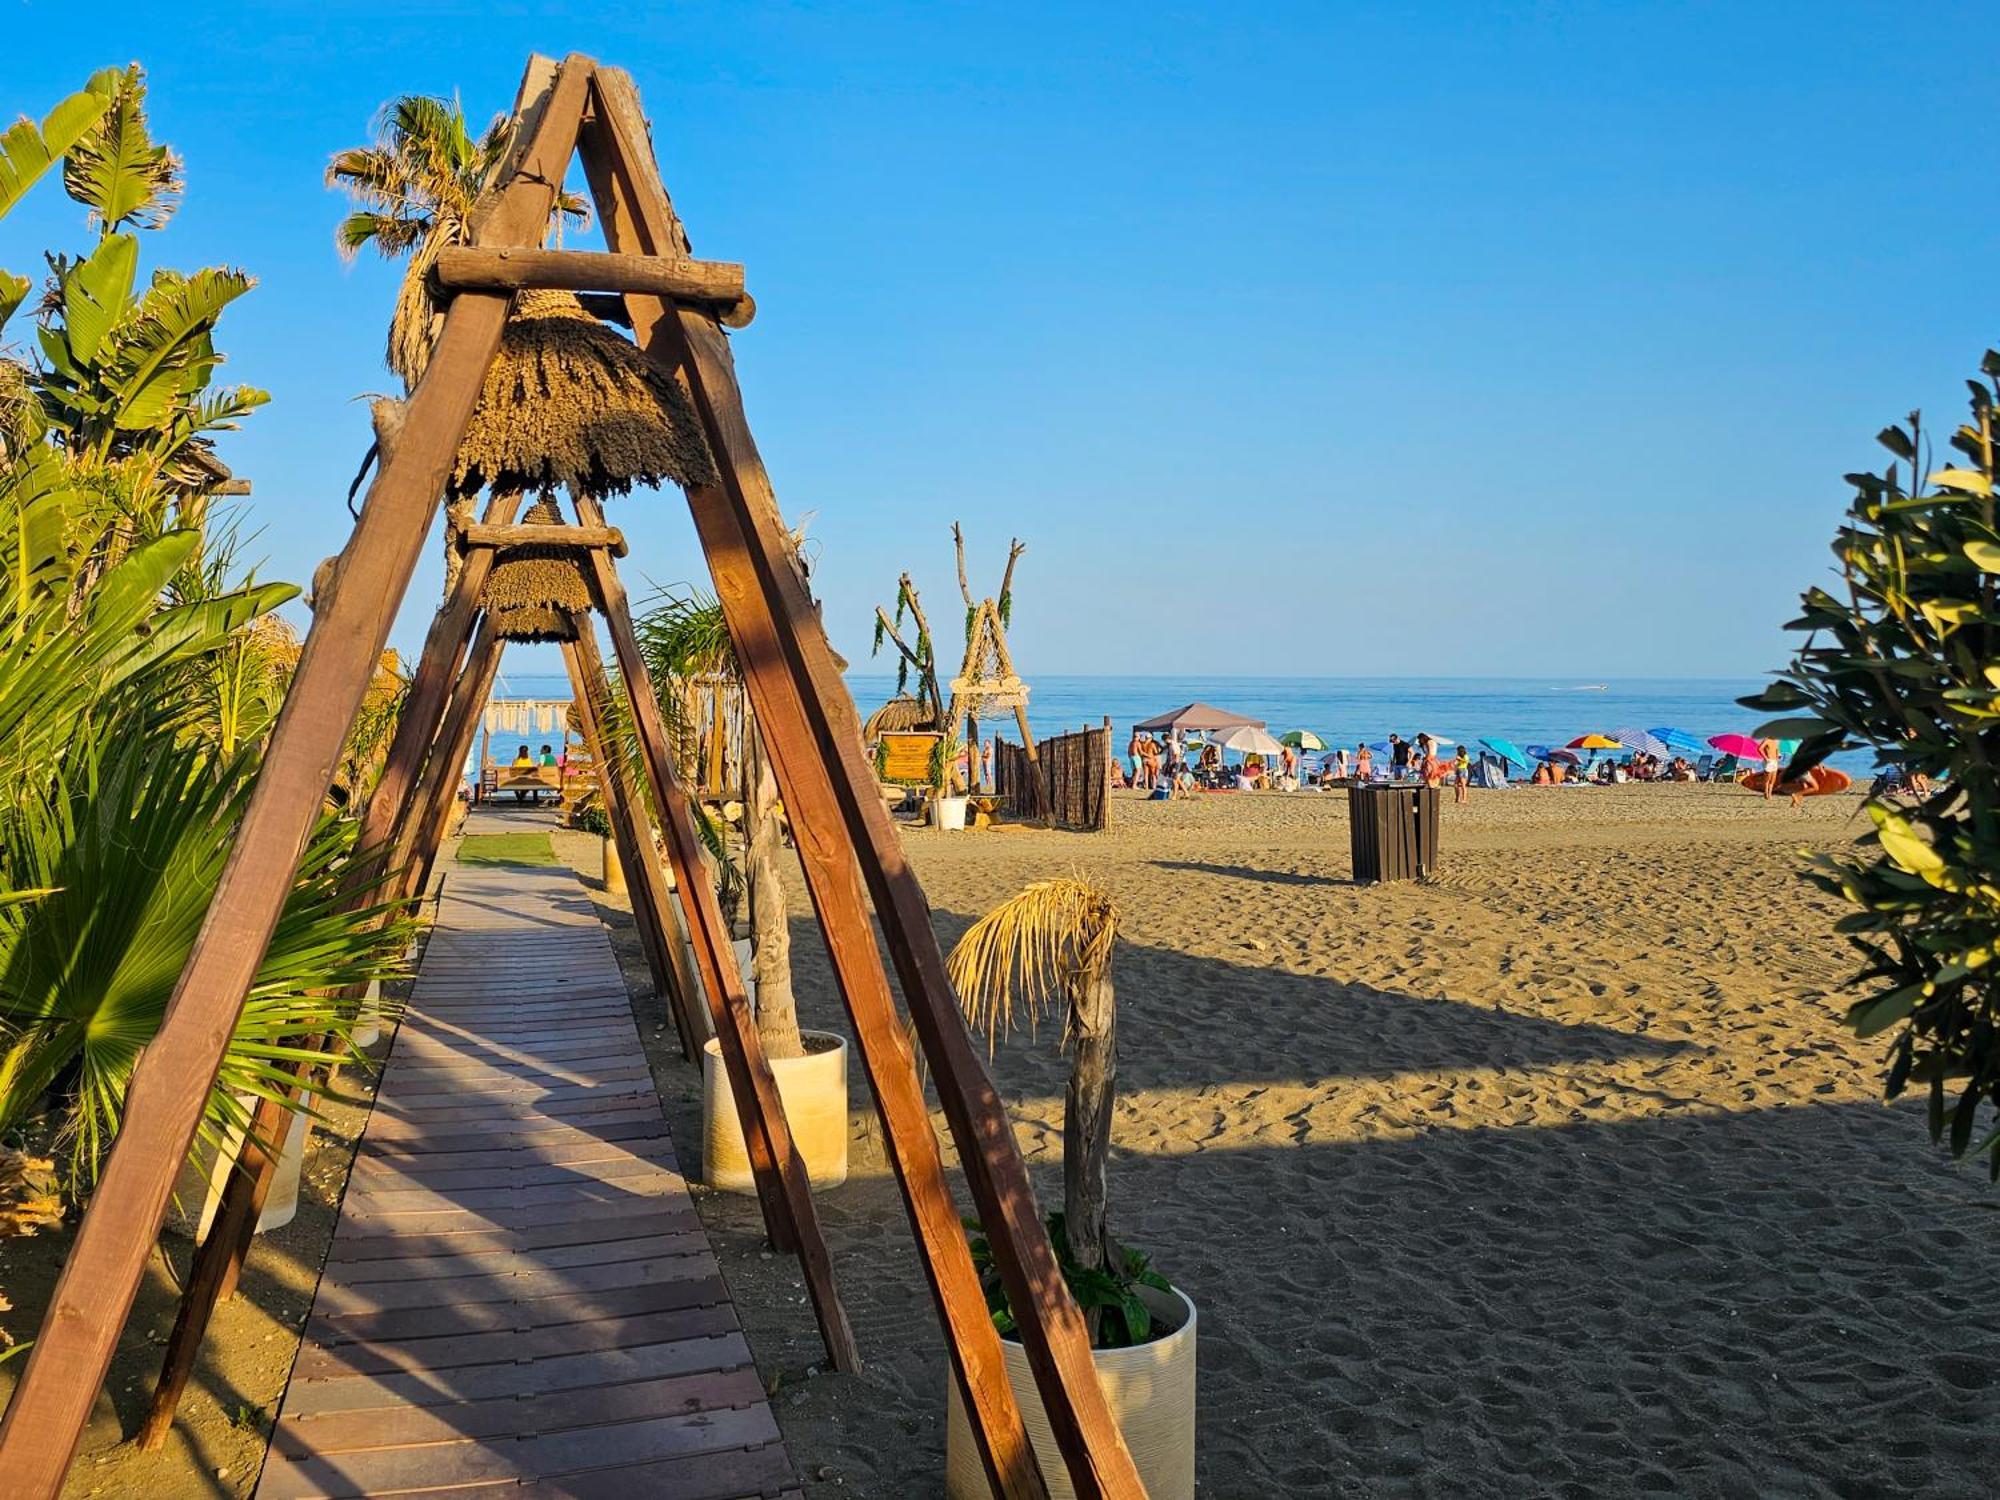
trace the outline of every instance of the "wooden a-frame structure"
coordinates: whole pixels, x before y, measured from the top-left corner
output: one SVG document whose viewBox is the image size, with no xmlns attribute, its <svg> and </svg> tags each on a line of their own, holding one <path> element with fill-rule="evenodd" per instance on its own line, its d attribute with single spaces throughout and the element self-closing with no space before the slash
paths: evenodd
<svg viewBox="0 0 2000 1500">
<path fill-rule="evenodd" d="M 958 1012 L 924 897 L 873 782 L 854 713 L 749 430 L 722 325 L 741 326 L 751 309 L 732 267 L 696 261 L 661 180 L 636 91 L 626 74 L 577 56 L 531 59 L 516 105 L 514 151 L 474 216 L 471 245 L 445 254 L 438 282 L 453 295 L 429 365 L 383 460 L 311 629 L 228 863 L 159 1030 L 132 1076 L 123 1121 L 0 1430 L 0 1468 L 10 1498 L 54 1500 L 105 1375 L 234 1020 L 273 931 L 301 850 L 445 489 L 518 289 L 618 293 L 636 345 L 689 395 L 719 474 L 687 495 L 853 1026 L 966 1409 L 995 1492 L 1008 1498 L 1046 1495 L 1006 1374 L 869 914 L 871 901 L 1007 1292 L 1062 1461 L 1079 1496 L 1139 1497 L 1144 1491 L 1096 1380 L 1084 1323 L 1062 1280 L 1000 1098 Z M 575 542 L 622 670 L 698 973 L 678 976 L 664 954 L 654 968 L 684 1021 L 697 983 L 723 1041 L 772 1241 L 800 1253 L 824 1336 L 837 1362 L 854 1362 L 801 1165 L 792 1151 L 642 665 L 602 508 L 579 498 Z M 498 498 L 473 534 L 458 581 L 432 624 L 379 785 L 364 814 L 360 843 L 413 885 L 433 855 L 502 643 L 479 609 L 483 585 L 518 502 Z M 166 1419 L 214 1303 L 232 1288 L 270 1173 L 236 1171 L 190 1278 L 162 1382 Z M 542 250 L 554 193 L 580 153 L 610 254 Z M 619 841 L 666 926 L 639 798 L 622 788 Z M 569 654 L 580 701 L 601 736 L 601 663 L 587 629 Z M 256 1134 L 282 1140 L 285 1109 L 259 1107 Z"/>
<path fill-rule="evenodd" d="M 953 526 L 958 581 L 968 618 L 966 647 L 961 669 L 949 684 L 951 696 L 945 723 L 951 731 L 962 727 L 968 751 L 968 780 L 976 785 L 979 780 L 979 724 L 982 709 L 1012 709 L 1030 762 L 1039 758 L 1026 713 L 1028 686 L 1018 677 L 1006 639 L 1004 601 L 1009 600 L 1015 565 L 1026 548 L 1018 538 L 1011 542 L 999 593 L 975 601 L 968 579 L 963 532 L 956 522 Z M 1016 809 L 1037 816 L 1041 808 Z"/>
</svg>

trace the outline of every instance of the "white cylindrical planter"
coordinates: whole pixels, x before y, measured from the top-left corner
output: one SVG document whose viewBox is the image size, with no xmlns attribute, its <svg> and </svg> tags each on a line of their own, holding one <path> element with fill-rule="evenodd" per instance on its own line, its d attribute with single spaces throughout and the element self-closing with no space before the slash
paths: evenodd
<svg viewBox="0 0 2000 1500">
<path fill-rule="evenodd" d="M 1195 1493 L 1196 1310 L 1185 1294 L 1138 1286 L 1134 1291 L 1160 1321 L 1180 1320 L 1171 1334 L 1131 1348 L 1094 1351 L 1092 1356 L 1104 1393 L 1151 1500 L 1191 1500 Z M 1009 1380 L 1052 1500 L 1074 1500 L 1075 1493 L 1052 1435 L 1022 1344 L 1003 1335 L 1001 1343 Z M 948 1383 L 946 1493 L 950 1500 L 989 1500 L 991 1491 L 954 1381 Z"/>
<path fill-rule="evenodd" d="M 749 1005 L 754 1015 L 756 1006 L 756 983 L 754 978 L 750 939 L 734 940 L 733 947 Z M 689 972 L 699 975 L 700 969 L 694 945 L 690 940 L 684 946 Z"/>
<path fill-rule="evenodd" d="M 356 1022 L 351 1039 L 355 1046 L 364 1048 L 374 1045 L 381 1037 L 381 985 L 378 981 L 370 981 L 357 1010 Z"/>
<path fill-rule="evenodd" d="M 211 1154 L 206 1151 L 184 1163 L 176 1188 L 176 1201 L 167 1218 L 173 1228 L 198 1240 L 207 1234 L 242 1143 L 242 1131 L 230 1130 L 221 1151 Z M 256 1232 L 265 1233 L 288 1224 L 296 1214 L 303 1163 L 311 1122 L 304 1107 L 293 1113 Z M 255 1100 L 245 1095 L 239 1101 L 247 1111 L 254 1111 Z M 312 1102 L 309 1096 L 303 1103 L 308 1109 Z"/>
<path fill-rule="evenodd" d="M 964 796 L 947 796 L 933 799 L 933 818 L 935 826 L 941 830 L 962 831 L 966 826 L 969 798 Z"/>
<path fill-rule="evenodd" d="M 843 1184 L 848 1174 L 848 1138 L 847 1045 L 844 1039 L 827 1032 L 803 1031 L 807 1045 L 832 1043 L 799 1058 L 770 1059 L 790 1134 L 815 1188 Z M 717 1038 L 706 1042 L 703 1055 L 704 1179 L 714 1189 L 754 1194 L 755 1183 L 740 1122 Z"/>
<path fill-rule="evenodd" d="M 628 883 L 614 839 L 607 834 L 601 840 L 602 872 L 602 886 L 607 895 L 623 896 L 628 894 Z"/>
</svg>

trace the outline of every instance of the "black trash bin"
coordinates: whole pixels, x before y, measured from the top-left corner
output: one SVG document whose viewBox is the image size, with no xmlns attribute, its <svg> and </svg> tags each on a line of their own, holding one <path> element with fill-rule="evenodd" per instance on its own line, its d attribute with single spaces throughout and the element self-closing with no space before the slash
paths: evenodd
<svg viewBox="0 0 2000 1500">
<path fill-rule="evenodd" d="M 1348 788 L 1353 879 L 1359 884 L 1414 879 L 1432 873 L 1437 868 L 1440 793 L 1437 788 L 1414 783 L 1358 784 Z"/>
</svg>

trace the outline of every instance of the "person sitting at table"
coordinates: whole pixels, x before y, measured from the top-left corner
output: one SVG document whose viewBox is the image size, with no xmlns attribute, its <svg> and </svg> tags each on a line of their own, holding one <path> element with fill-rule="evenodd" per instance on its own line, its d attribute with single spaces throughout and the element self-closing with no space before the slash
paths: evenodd
<svg viewBox="0 0 2000 1500">
<path fill-rule="evenodd" d="M 541 767 L 548 768 L 556 766 L 557 762 L 552 746 L 545 744 L 540 749 L 538 762 Z"/>
<path fill-rule="evenodd" d="M 534 770 L 535 762 L 526 744 L 520 744 L 509 768 L 510 776 L 515 777 L 530 773 Z M 527 791 L 517 787 L 513 790 L 517 802 L 525 802 L 529 796 Z"/>
</svg>

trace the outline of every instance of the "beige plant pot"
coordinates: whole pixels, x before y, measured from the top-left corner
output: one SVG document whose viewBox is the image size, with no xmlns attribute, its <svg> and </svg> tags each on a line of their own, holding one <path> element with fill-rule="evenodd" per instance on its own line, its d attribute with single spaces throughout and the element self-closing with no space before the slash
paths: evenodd
<svg viewBox="0 0 2000 1500">
<path fill-rule="evenodd" d="M 835 1034 L 808 1030 L 802 1033 L 809 1047 L 816 1041 L 834 1044 L 799 1058 L 770 1060 L 790 1132 L 814 1187 L 835 1187 L 847 1180 L 849 1120 L 847 1080 L 847 1044 Z M 726 1192 L 755 1193 L 755 1183 L 740 1122 L 717 1039 L 708 1040 L 703 1049 L 703 1176 L 709 1186 Z"/>
<path fill-rule="evenodd" d="M 190 1157 L 181 1170 L 168 1218 L 169 1227 L 198 1241 L 207 1234 L 242 1142 L 242 1132 L 231 1130 L 220 1153 L 205 1148 Z M 294 1112 L 256 1231 L 261 1234 L 287 1225 L 296 1215 L 304 1156 L 312 1122 L 303 1109 Z M 239 1100 L 246 1110 L 254 1110 L 255 1100 L 245 1096 Z"/>
<path fill-rule="evenodd" d="M 1140 1287 L 1136 1292 L 1161 1321 L 1180 1320 L 1173 1333 L 1134 1348 L 1095 1351 L 1092 1356 L 1102 1388 L 1151 1500 L 1191 1500 L 1195 1493 L 1195 1452 L 1197 1312 L 1185 1294 Z M 1074 1500 L 1075 1493 L 1054 1441 L 1022 1344 L 1003 1336 L 1002 1347 L 1007 1373 L 1052 1500 Z M 950 1500 L 989 1500 L 991 1491 L 954 1381 L 948 1384 L 946 1492 Z"/>
<path fill-rule="evenodd" d="M 625 896 L 629 893 L 627 879 L 613 838 L 608 835 L 601 839 L 602 873 L 602 886 L 607 895 Z"/>
<path fill-rule="evenodd" d="M 969 798 L 964 796 L 946 796 L 935 798 L 932 803 L 932 811 L 934 826 L 941 830 L 962 831 L 966 828 Z"/>
<path fill-rule="evenodd" d="M 357 1011 L 356 1025 L 352 1034 L 352 1040 L 355 1046 L 364 1048 L 374 1045 L 381 1037 L 381 987 L 379 981 L 370 981 Z"/>
</svg>

